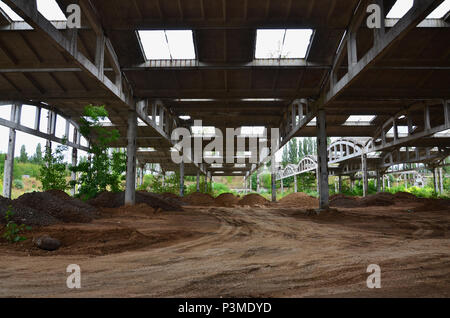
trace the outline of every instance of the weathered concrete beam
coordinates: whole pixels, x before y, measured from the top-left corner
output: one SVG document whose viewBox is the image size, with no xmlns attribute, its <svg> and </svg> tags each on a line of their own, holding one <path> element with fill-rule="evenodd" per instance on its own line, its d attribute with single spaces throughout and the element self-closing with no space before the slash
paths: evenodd
<svg viewBox="0 0 450 318">
<path fill-rule="evenodd" d="M 9 132 L 8 147 L 8 151 L 5 158 L 4 168 L 3 191 L 3 197 L 11 199 L 12 182 L 13 178 L 14 162 L 14 158 L 16 138 L 16 130 L 11 127 Z M 10 118 L 12 122 L 18 123 L 20 122 L 21 108 L 22 104 L 15 104 L 12 106 Z"/>
</svg>

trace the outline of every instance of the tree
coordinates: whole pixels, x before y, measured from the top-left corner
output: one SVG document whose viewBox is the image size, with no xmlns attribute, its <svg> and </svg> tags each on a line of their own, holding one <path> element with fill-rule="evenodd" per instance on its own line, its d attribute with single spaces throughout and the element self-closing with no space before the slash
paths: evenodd
<svg viewBox="0 0 450 318">
<path fill-rule="evenodd" d="M 289 141 L 288 159 L 289 163 L 293 164 L 297 164 L 298 162 L 298 147 L 297 142 L 295 138 L 294 138 Z"/>
<path fill-rule="evenodd" d="M 28 155 L 26 151 L 25 145 L 22 145 L 20 151 L 19 162 L 24 163 L 28 162 Z"/>
<path fill-rule="evenodd" d="M 73 186 L 79 184 L 79 196 L 86 200 L 95 196 L 100 193 L 109 189 L 114 192 L 121 191 L 120 183 L 123 179 L 123 174 L 126 170 L 126 154 L 121 152 L 113 152 L 111 156 L 108 152 L 108 147 L 120 137 L 118 129 L 109 130 L 101 125 L 101 121 L 108 117 L 108 113 L 104 106 L 96 106 L 90 105 L 85 107 L 84 114 L 80 121 L 80 133 L 86 138 L 90 138 L 89 156 L 88 160 L 82 161 L 76 166 L 69 168 L 73 172 L 80 173 L 79 179 L 70 183 Z"/>
<path fill-rule="evenodd" d="M 298 157 L 299 161 L 303 159 L 305 155 L 303 152 L 303 149 L 302 138 L 299 138 L 298 141 Z"/>
<path fill-rule="evenodd" d="M 65 180 L 67 173 L 66 169 L 66 165 L 64 162 L 64 153 L 69 148 L 65 145 L 65 141 L 63 141 L 63 144 L 58 146 L 52 154 L 51 148 L 47 148 L 44 158 L 44 163 L 40 170 L 40 174 L 38 178 L 41 182 L 43 191 L 52 190 L 60 190 L 64 191 L 68 189 L 68 185 L 66 179 Z"/>
<path fill-rule="evenodd" d="M 283 168 L 286 167 L 289 162 L 289 158 L 288 145 L 286 145 L 283 147 L 282 160 L 282 166 Z"/>
<path fill-rule="evenodd" d="M 33 163 L 40 164 L 42 164 L 43 159 L 42 156 L 42 147 L 40 143 L 38 143 L 38 145 L 36 147 L 35 154 L 32 159 Z"/>
<path fill-rule="evenodd" d="M 308 156 L 309 154 L 308 144 L 308 140 L 306 137 L 303 141 L 303 154 L 304 156 Z"/>
</svg>

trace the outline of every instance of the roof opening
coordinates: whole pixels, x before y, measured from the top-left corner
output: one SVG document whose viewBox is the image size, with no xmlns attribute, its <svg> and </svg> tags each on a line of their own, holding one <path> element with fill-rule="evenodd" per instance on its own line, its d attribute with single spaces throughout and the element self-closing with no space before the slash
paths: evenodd
<svg viewBox="0 0 450 318">
<path fill-rule="evenodd" d="M 351 115 L 353 116 L 349 116 L 347 120 L 344 124 L 345 125 L 370 125 L 370 124 L 376 116 L 374 115 Z"/>
<path fill-rule="evenodd" d="M 48 20 L 53 21 L 66 21 L 67 19 L 65 15 L 55 0 L 37 0 L 37 8 L 40 13 Z"/>
<path fill-rule="evenodd" d="M 428 19 L 441 19 L 445 17 L 446 15 L 450 10 L 450 0 L 445 0 L 442 4 L 435 9 L 427 18 Z"/>
<path fill-rule="evenodd" d="M 414 3 L 414 0 L 397 0 L 396 2 L 387 15 L 387 18 L 399 19 L 403 17 L 412 7 Z"/>
<path fill-rule="evenodd" d="M 311 37 L 313 33 L 313 29 L 258 29 L 257 32 L 255 59 L 262 59 L 273 58 L 277 59 L 300 58 L 305 58 L 311 41 Z"/>
<path fill-rule="evenodd" d="M 189 59 L 194 59 L 196 58 L 193 40 L 192 30 L 144 30 L 146 31 L 140 30 L 138 33 L 145 56 L 147 60 L 166 60 Z"/>
<path fill-rule="evenodd" d="M 18 15 L 7 5 L 2 1 L 0 1 L 0 10 L 1 8 L 12 21 L 23 21 L 23 19 Z"/>
</svg>

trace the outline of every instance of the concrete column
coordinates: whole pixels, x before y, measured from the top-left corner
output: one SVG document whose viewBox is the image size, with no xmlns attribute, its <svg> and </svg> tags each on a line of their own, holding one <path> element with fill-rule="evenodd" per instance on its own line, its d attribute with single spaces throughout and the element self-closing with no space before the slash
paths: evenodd
<svg viewBox="0 0 450 318">
<path fill-rule="evenodd" d="M 207 186 L 208 181 L 207 178 L 208 172 L 207 172 L 204 177 L 204 192 L 206 193 L 208 191 Z"/>
<path fill-rule="evenodd" d="M 444 187 L 443 176 L 444 172 L 443 174 L 443 170 L 441 167 L 439 170 L 439 177 L 440 191 L 441 195 L 444 191 Z"/>
<path fill-rule="evenodd" d="M 144 172 L 145 166 L 143 163 L 140 167 L 140 174 L 139 181 L 139 185 L 142 186 L 144 182 Z"/>
<path fill-rule="evenodd" d="M 163 171 L 162 174 L 162 187 L 165 187 L 165 171 Z"/>
<path fill-rule="evenodd" d="M 280 181 L 281 192 L 283 195 L 284 191 L 284 186 L 283 179 L 282 177 Z"/>
<path fill-rule="evenodd" d="M 316 181 L 317 193 L 320 193 L 319 178 L 320 180 L 319 175 L 319 168 L 317 165 L 316 172 Z"/>
<path fill-rule="evenodd" d="M 209 172 L 210 182 L 210 190 L 212 193 L 213 189 L 213 179 L 212 174 L 213 173 Z"/>
<path fill-rule="evenodd" d="M 377 191 L 378 193 L 381 192 L 381 187 L 380 172 L 378 169 L 376 172 L 376 179 Z"/>
<path fill-rule="evenodd" d="M 272 202 L 276 202 L 276 174 L 273 172 L 272 171 L 271 178 L 271 182 Z M 274 164 L 274 161 L 272 161 L 272 164 Z"/>
<path fill-rule="evenodd" d="M 342 176 L 338 176 L 338 192 L 341 193 L 342 193 Z"/>
<path fill-rule="evenodd" d="M 387 186 L 389 190 L 391 188 L 390 183 L 390 179 L 388 174 L 387 179 Z"/>
<path fill-rule="evenodd" d="M 294 193 L 297 193 L 298 191 L 297 179 L 297 175 L 294 175 Z"/>
<path fill-rule="evenodd" d="M 319 190 L 319 209 L 327 209 L 329 206 L 329 195 L 328 172 L 328 159 L 326 127 L 326 114 L 323 109 L 318 111 L 317 120 L 317 151 Z"/>
<path fill-rule="evenodd" d="M 405 188 L 406 189 L 408 189 L 408 176 L 407 172 L 404 176 Z"/>
<path fill-rule="evenodd" d="M 14 159 L 15 153 L 16 133 L 16 129 L 9 129 L 8 151 L 5 158 L 4 168 L 3 191 L 3 197 L 11 199 L 12 183 L 13 179 Z M 13 104 L 11 107 L 11 111 L 10 120 L 16 123 L 20 122 L 20 112 L 21 104 Z"/>
<path fill-rule="evenodd" d="M 257 188 L 257 193 L 261 192 L 260 191 L 260 176 L 258 172 L 256 176 Z"/>
<path fill-rule="evenodd" d="M 180 164 L 180 196 L 183 197 L 184 197 L 184 162 L 183 160 Z"/>
<path fill-rule="evenodd" d="M 196 191 L 199 192 L 200 192 L 200 172 L 201 171 L 197 170 L 196 183 Z"/>
<path fill-rule="evenodd" d="M 382 175 L 382 190 L 384 193 L 386 188 L 385 187 L 385 175 Z"/>
<path fill-rule="evenodd" d="M 367 165 L 367 156 L 368 155 L 364 154 L 361 156 L 362 170 L 362 179 L 363 191 L 363 195 L 365 198 L 368 194 L 368 184 Z"/>
<path fill-rule="evenodd" d="M 74 168 L 77 164 L 78 162 L 78 153 L 77 148 L 73 147 L 72 150 L 72 165 Z M 78 138 L 78 133 L 77 129 L 74 129 L 73 136 L 73 143 L 77 144 Z M 71 179 L 72 181 L 76 181 L 77 179 L 77 175 L 75 172 L 71 172 Z M 76 193 L 76 185 L 74 184 L 71 190 L 71 193 L 73 197 Z"/>
<path fill-rule="evenodd" d="M 355 185 L 355 179 L 351 178 L 350 182 L 350 186 L 351 190 L 353 190 Z"/>
<path fill-rule="evenodd" d="M 434 186 L 434 192 L 437 193 L 438 193 L 438 183 L 437 168 L 433 168 L 433 172 Z"/>
<path fill-rule="evenodd" d="M 126 179 L 125 200 L 125 204 L 134 205 L 135 203 L 135 197 L 136 191 L 135 187 L 136 167 L 136 145 L 137 123 L 137 114 L 134 112 L 129 112 L 128 117 L 127 140 L 127 168 Z"/>
</svg>

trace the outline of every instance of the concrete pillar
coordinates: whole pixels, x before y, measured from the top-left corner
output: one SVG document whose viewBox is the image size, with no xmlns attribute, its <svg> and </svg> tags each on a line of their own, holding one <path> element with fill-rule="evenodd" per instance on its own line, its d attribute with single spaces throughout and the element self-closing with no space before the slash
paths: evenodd
<svg viewBox="0 0 450 318">
<path fill-rule="evenodd" d="M 439 170 L 439 177 L 440 191 L 441 195 L 444 191 L 444 187 L 443 176 L 444 172 L 443 174 L 443 170 L 441 167 Z"/>
<path fill-rule="evenodd" d="M 328 159 L 326 127 L 326 112 L 322 109 L 318 111 L 317 120 L 317 159 L 318 163 L 319 197 L 319 209 L 327 209 L 329 206 L 329 195 L 328 172 Z"/>
<path fill-rule="evenodd" d="M 210 182 L 210 190 L 212 193 L 213 189 L 213 179 L 212 174 L 213 173 L 209 172 Z"/>
<path fill-rule="evenodd" d="M 316 181 L 317 193 L 320 193 L 319 178 L 319 168 L 317 165 L 316 172 Z"/>
<path fill-rule="evenodd" d="M 350 187 L 352 191 L 353 190 L 355 185 L 355 179 L 351 177 L 350 183 Z"/>
<path fill-rule="evenodd" d="M 142 186 L 144 182 L 144 172 L 145 166 L 143 163 L 140 167 L 140 174 L 139 181 L 139 185 Z"/>
<path fill-rule="evenodd" d="M 391 188 L 390 183 L 390 178 L 388 174 L 387 177 L 387 186 L 389 190 Z"/>
<path fill-rule="evenodd" d="M 298 175 L 294 175 L 294 193 L 297 193 L 298 191 L 297 176 Z"/>
<path fill-rule="evenodd" d="M 162 187 L 165 187 L 165 171 L 163 171 L 162 174 Z"/>
<path fill-rule="evenodd" d="M 376 179 L 377 191 L 378 193 L 381 192 L 381 187 L 380 172 L 378 169 L 376 172 Z"/>
<path fill-rule="evenodd" d="M 382 190 L 384 193 L 386 188 L 385 187 L 385 175 L 382 175 Z"/>
<path fill-rule="evenodd" d="M 5 159 L 4 168 L 3 191 L 3 197 L 11 199 L 12 183 L 13 179 L 14 159 L 15 153 L 16 133 L 16 129 L 10 129 L 9 131 L 8 150 Z M 13 104 L 11 107 L 11 111 L 10 120 L 16 123 L 20 123 L 20 112 L 21 104 Z"/>
<path fill-rule="evenodd" d="M 280 181 L 281 192 L 283 195 L 284 191 L 284 181 L 282 177 Z"/>
<path fill-rule="evenodd" d="M 368 155 L 364 154 L 361 156 L 362 170 L 362 179 L 363 191 L 363 195 L 365 198 L 368 194 L 368 184 L 367 165 L 367 156 Z"/>
<path fill-rule="evenodd" d="M 125 200 L 125 204 L 131 205 L 135 205 L 135 197 L 136 191 L 135 187 L 136 167 L 136 145 L 137 123 L 137 114 L 134 112 L 129 112 L 128 117 L 127 140 L 127 168 L 126 179 Z"/>
<path fill-rule="evenodd" d="M 77 148 L 73 147 L 72 148 L 72 166 L 74 167 L 77 165 L 78 161 L 78 153 Z M 73 136 L 73 143 L 77 144 L 78 138 L 78 133 L 77 129 L 74 129 Z M 77 179 L 77 175 L 75 172 L 71 172 L 71 179 L 72 181 L 76 181 Z M 71 190 L 71 193 L 73 197 L 76 193 L 76 184 L 74 184 Z"/>
<path fill-rule="evenodd" d="M 434 192 L 437 193 L 438 193 L 438 183 L 437 168 L 433 168 L 433 172 L 434 188 Z"/>
<path fill-rule="evenodd" d="M 258 194 L 260 191 L 260 176 L 258 172 L 256 175 L 257 190 L 256 190 Z"/>
<path fill-rule="evenodd" d="M 184 162 L 183 160 L 180 164 L 180 195 L 182 197 L 184 197 Z"/>
<path fill-rule="evenodd" d="M 341 193 L 342 193 L 342 176 L 338 176 L 338 192 Z"/>
<path fill-rule="evenodd" d="M 207 185 L 208 181 L 207 178 L 208 172 L 207 172 L 204 177 L 204 192 L 207 193 L 208 191 Z"/>
<path fill-rule="evenodd" d="M 405 188 L 406 189 L 408 189 L 408 176 L 407 172 L 404 176 Z"/>
<path fill-rule="evenodd" d="M 276 174 L 273 172 L 272 171 L 271 178 L 271 189 L 272 195 L 271 193 L 272 198 L 272 202 L 276 202 Z M 272 164 L 274 164 L 274 161 L 272 161 Z"/>
<path fill-rule="evenodd" d="M 200 192 L 200 172 L 201 171 L 197 170 L 196 183 L 196 191 L 199 192 Z"/>
</svg>

